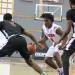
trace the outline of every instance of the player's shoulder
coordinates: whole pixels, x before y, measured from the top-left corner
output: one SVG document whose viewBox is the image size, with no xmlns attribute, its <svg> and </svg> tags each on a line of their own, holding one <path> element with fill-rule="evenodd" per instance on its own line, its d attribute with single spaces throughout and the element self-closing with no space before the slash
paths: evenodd
<svg viewBox="0 0 75 75">
<path fill-rule="evenodd" d="M 15 24 L 20 26 L 17 22 L 13 21 L 14 23 Z"/>
<path fill-rule="evenodd" d="M 71 14 L 75 13 L 75 9 L 69 9 L 67 12 L 67 14 Z"/>
<path fill-rule="evenodd" d="M 16 22 L 14 20 L 14 25 L 15 23 L 17 27 L 18 26 L 22 28 L 22 26 Z"/>
<path fill-rule="evenodd" d="M 59 25 L 55 23 L 53 23 L 53 27 L 59 27 Z"/>
<path fill-rule="evenodd" d="M 75 18 L 73 18 L 75 15 L 75 9 L 69 9 L 66 14 L 66 19 L 69 20 L 73 20 Z"/>
<path fill-rule="evenodd" d="M 61 26 L 55 23 L 53 23 L 53 29 L 55 30 L 59 28 L 63 28 Z"/>
<path fill-rule="evenodd" d="M 55 23 L 51 24 L 54 26 L 58 26 L 59 25 Z"/>
</svg>

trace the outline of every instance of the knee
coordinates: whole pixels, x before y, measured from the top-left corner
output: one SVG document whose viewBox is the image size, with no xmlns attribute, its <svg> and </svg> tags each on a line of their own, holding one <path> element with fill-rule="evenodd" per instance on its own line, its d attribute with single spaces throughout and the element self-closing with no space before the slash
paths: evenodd
<svg viewBox="0 0 75 75">
<path fill-rule="evenodd" d="M 59 56 L 59 54 L 60 53 L 56 52 L 54 53 L 54 57 Z"/>
<path fill-rule="evenodd" d="M 50 58 L 46 58 L 45 60 L 45 64 L 46 62 L 47 64 L 51 62 L 52 60 L 52 58 L 48 57 Z"/>
</svg>

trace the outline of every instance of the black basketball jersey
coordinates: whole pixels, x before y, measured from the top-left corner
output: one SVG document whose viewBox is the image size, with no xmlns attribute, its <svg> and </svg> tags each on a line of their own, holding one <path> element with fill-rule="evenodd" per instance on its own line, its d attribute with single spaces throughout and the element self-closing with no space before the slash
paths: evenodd
<svg viewBox="0 0 75 75">
<path fill-rule="evenodd" d="M 2 31 L 2 30 L 5 30 L 6 33 L 8 34 L 8 36 L 14 35 L 13 34 L 17 34 L 20 35 L 24 33 L 24 29 L 18 24 L 14 22 L 13 22 L 13 25 L 12 25 L 12 22 L 11 23 L 9 21 L 2 21 L 2 22 L 0 22 L 0 29 Z M 14 26 L 13 26 L 14 25 Z"/>
</svg>

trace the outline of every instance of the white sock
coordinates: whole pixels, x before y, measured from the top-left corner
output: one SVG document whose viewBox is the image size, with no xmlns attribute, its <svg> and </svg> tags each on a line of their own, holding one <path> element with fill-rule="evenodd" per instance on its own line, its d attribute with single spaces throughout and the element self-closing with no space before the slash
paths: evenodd
<svg viewBox="0 0 75 75">
<path fill-rule="evenodd" d="M 62 72 L 63 74 L 63 66 L 62 68 L 58 68 L 57 70 L 58 72 Z"/>
</svg>

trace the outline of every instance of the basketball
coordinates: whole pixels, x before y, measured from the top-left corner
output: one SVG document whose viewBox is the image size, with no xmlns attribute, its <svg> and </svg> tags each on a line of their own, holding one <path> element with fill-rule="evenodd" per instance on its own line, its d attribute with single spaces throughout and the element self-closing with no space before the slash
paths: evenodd
<svg viewBox="0 0 75 75">
<path fill-rule="evenodd" d="M 45 45 L 41 43 L 39 43 L 39 47 L 42 49 L 45 49 Z"/>
<path fill-rule="evenodd" d="M 30 55 L 31 55 L 35 53 L 36 49 L 34 44 L 33 43 L 29 43 L 27 44 L 28 52 Z"/>
</svg>

